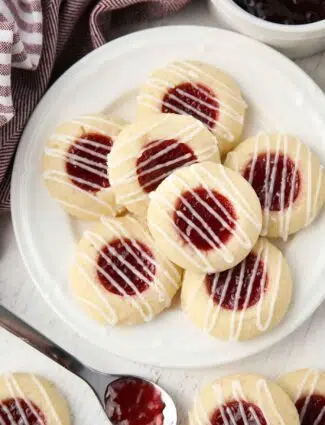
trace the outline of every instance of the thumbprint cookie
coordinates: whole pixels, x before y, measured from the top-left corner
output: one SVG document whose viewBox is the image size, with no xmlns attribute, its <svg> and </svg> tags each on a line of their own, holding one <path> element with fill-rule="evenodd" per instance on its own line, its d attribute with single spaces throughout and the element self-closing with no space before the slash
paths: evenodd
<svg viewBox="0 0 325 425">
<path fill-rule="evenodd" d="M 309 225 L 319 213 L 325 201 L 325 177 L 323 168 L 318 158 L 308 147 L 292 136 L 280 134 L 268 134 L 263 133 L 248 139 L 242 143 L 232 152 L 228 154 L 224 165 L 240 173 L 252 186 L 260 200 L 263 213 L 263 225 L 262 234 L 271 237 L 279 237 L 286 241 L 288 236 Z"/>
<path fill-rule="evenodd" d="M 260 238 L 253 249 L 243 261 L 233 268 L 220 273 L 208 274 L 198 274 L 186 270 L 183 280 L 182 289 L 182 309 L 188 313 L 191 320 L 206 332 L 218 338 L 229 340 L 238 340 L 251 339 L 277 325 L 287 312 L 290 303 L 292 292 L 292 281 L 289 267 L 283 255 L 278 249 L 265 239 Z"/>
<path fill-rule="evenodd" d="M 204 424 L 221 425 L 299 425 L 299 418 L 294 405 L 287 394 L 276 384 L 269 380 L 261 376 L 251 375 L 235 375 L 221 378 L 203 388 L 196 397 L 192 408 L 189 413 L 189 425 L 200 425 Z"/>
<path fill-rule="evenodd" d="M 90 116 L 82 116 L 59 125 L 49 139 L 44 153 L 43 166 L 44 171 L 43 175 L 47 187 L 50 193 L 60 204 L 70 214 L 79 218 L 92 220 L 97 219 L 102 215 L 114 216 L 116 212 L 115 197 L 111 187 L 107 165 L 107 157 L 111 150 L 117 136 L 124 125 L 124 121 L 102 115 L 92 115 Z"/>
<path fill-rule="evenodd" d="M 205 162 L 178 169 L 169 175 L 151 195 L 147 216 L 149 228 L 157 245 L 168 258 L 183 268 L 202 273 L 211 273 L 228 269 L 239 263 L 251 250 L 256 242 L 261 230 L 261 209 L 257 196 L 252 188 L 243 177 L 218 163 Z"/>
<path fill-rule="evenodd" d="M 130 325 L 150 321 L 155 316 L 170 305 L 172 298 L 180 287 L 181 279 L 180 269 L 174 265 L 158 251 L 146 227 L 132 216 L 126 216 L 118 218 L 103 217 L 94 226 L 84 232 L 77 248 L 75 262 L 72 267 L 71 276 L 72 288 L 77 299 L 88 314 L 101 323 L 111 325 L 121 324 Z"/>
<path fill-rule="evenodd" d="M 171 114 L 150 115 L 146 120 L 142 120 L 126 127 L 119 135 L 113 147 L 108 159 L 110 174 L 110 179 L 116 195 L 117 203 L 123 205 L 132 212 L 142 216 L 146 214 L 149 200 L 149 193 L 155 190 L 164 179 L 174 170 L 180 167 L 207 160 L 220 162 L 219 153 L 216 139 L 201 122 L 189 116 L 183 116 Z"/>
<path fill-rule="evenodd" d="M 295 404 L 295 405 L 300 417 L 300 425 L 325 425 L 325 373 L 310 369 L 304 369 L 285 374 L 279 378 L 278 383 L 287 393 Z"/>
<path fill-rule="evenodd" d="M 218 138 L 220 152 L 223 154 L 234 148 L 240 140 L 244 123 L 246 104 L 241 95 L 240 89 L 231 76 L 212 65 L 195 61 L 184 61 L 169 63 L 165 68 L 155 71 L 140 90 L 138 100 L 137 117 L 146 117 L 153 113 L 169 113 L 190 115 L 199 120 Z"/>
<path fill-rule="evenodd" d="M 0 425 L 7 425 L 67 425 L 71 424 L 69 408 L 66 401 L 51 382 L 32 374 L 18 373 L 0 375 Z"/>
</svg>

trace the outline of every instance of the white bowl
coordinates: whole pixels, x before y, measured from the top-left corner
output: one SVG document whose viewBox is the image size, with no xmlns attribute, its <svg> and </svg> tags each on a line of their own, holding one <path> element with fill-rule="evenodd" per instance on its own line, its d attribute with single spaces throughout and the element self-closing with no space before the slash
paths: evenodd
<svg viewBox="0 0 325 425">
<path fill-rule="evenodd" d="M 288 56 L 292 58 L 301 58 L 315 54 L 325 49 L 325 20 L 303 25 L 285 25 L 269 22 L 256 17 L 245 11 L 232 0 L 210 0 L 210 9 L 222 26 L 242 33 L 270 45 Z"/>
</svg>

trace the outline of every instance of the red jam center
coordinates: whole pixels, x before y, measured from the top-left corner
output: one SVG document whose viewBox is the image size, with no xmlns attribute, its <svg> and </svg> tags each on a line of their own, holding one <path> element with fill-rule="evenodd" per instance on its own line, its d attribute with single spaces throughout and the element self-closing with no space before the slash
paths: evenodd
<svg viewBox="0 0 325 425">
<path fill-rule="evenodd" d="M 156 189 L 161 182 L 174 170 L 186 164 L 191 164 L 197 161 L 197 158 L 192 149 L 187 144 L 179 142 L 175 139 L 169 139 L 171 140 L 153 141 L 146 145 L 136 163 L 137 169 L 138 181 L 144 191 L 148 193 Z"/>
<path fill-rule="evenodd" d="M 69 157 L 66 163 L 66 170 L 73 184 L 82 189 L 91 192 L 96 192 L 104 188 L 108 188 L 110 185 L 107 175 L 107 155 L 110 153 L 113 143 L 110 137 L 97 133 L 87 133 L 73 143 L 68 151 Z"/>
<path fill-rule="evenodd" d="M 163 412 L 165 405 L 162 400 L 160 392 L 150 383 L 137 378 L 124 378 L 113 382 L 107 389 L 106 398 L 106 411 L 109 418 L 113 425 L 119 424 L 132 425 L 162 425 L 164 420 Z"/>
<path fill-rule="evenodd" d="M 98 269 L 97 274 L 102 285 L 110 292 L 116 295 L 123 296 L 125 291 L 126 294 L 132 296 L 139 292 L 143 292 L 148 288 L 154 277 L 156 270 L 153 254 L 149 248 L 140 242 L 126 238 L 124 239 L 116 239 L 102 249 L 97 260 Z"/>
<path fill-rule="evenodd" d="M 308 398 L 304 397 L 299 399 L 296 403 L 296 407 L 300 416 L 300 425 L 325 425 L 325 397 L 317 394 L 313 394 L 312 396 Z"/>
<path fill-rule="evenodd" d="M 231 401 L 215 411 L 210 420 L 211 425 L 223 425 L 227 424 L 236 425 L 267 425 L 267 422 L 260 408 L 255 405 L 255 404 L 244 401 Z"/>
<path fill-rule="evenodd" d="M 207 190 L 202 187 L 199 187 L 193 190 L 184 192 L 176 201 L 174 215 L 174 222 L 184 242 L 193 244 L 198 249 L 207 251 L 216 248 L 220 248 L 221 244 L 226 244 L 232 236 L 232 232 L 236 224 L 236 215 L 235 210 L 232 204 L 226 197 L 214 190 Z"/>
<path fill-rule="evenodd" d="M 245 260 L 230 270 L 222 272 L 218 274 L 208 274 L 206 277 L 206 284 L 208 292 L 213 295 L 213 299 L 216 304 L 221 305 L 223 309 L 231 310 L 235 309 L 240 310 L 254 306 L 260 299 L 262 291 L 265 291 L 267 286 L 267 275 L 264 275 L 264 264 L 254 253 L 250 253 Z"/>
<path fill-rule="evenodd" d="M 183 83 L 168 90 L 164 96 L 162 102 L 162 107 L 161 109 L 163 113 L 169 113 L 186 114 L 190 115 L 204 123 L 208 127 L 213 128 L 216 122 L 219 118 L 219 103 L 214 92 L 209 88 L 201 84 Z"/>
<path fill-rule="evenodd" d="M 299 170 L 295 170 L 295 163 L 287 156 L 280 154 L 271 153 L 270 155 L 264 153 L 257 156 L 257 161 L 251 160 L 247 165 L 243 174 L 244 178 L 250 182 L 258 196 L 263 209 L 267 209 L 273 211 L 282 211 L 290 206 L 290 204 L 295 202 L 299 194 L 301 178 Z"/>
<path fill-rule="evenodd" d="M 20 398 L 12 399 L 14 398 L 10 398 L 1 401 L 0 408 L 0 421 L 1 425 L 25 424 L 32 425 L 46 425 L 46 421 L 44 415 L 39 408 L 35 406 L 35 404 L 30 401 L 26 401 Z"/>
</svg>

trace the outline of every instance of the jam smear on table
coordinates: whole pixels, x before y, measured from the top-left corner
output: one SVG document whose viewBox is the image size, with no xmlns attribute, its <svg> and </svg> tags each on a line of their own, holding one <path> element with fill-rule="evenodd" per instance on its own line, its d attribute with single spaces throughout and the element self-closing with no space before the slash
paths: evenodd
<svg viewBox="0 0 325 425">
<path fill-rule="evenodd" d="M 164 419 L 163 412 L 165 405 L 162 399 L 160 391 L 154 385 L 139 378 L 122 378 L 115 381 L 108 386 L 105 398 L 106 402 L 106 412 L 113 425 L 163 425 Z"/>
<path fill-rule="evenodd" d="M 125 291 L 127 295 L 132 296 L 145 291 L 153 280 L 156 272 L 156 267 L 154 263 L 154 257 L 149 247 L 138 241 L 126 238 L 114 240 L 106 246 L 103 247 L 98 256 L 97 263 L 98 267 L 97 274 L 99 280 L 106 290 L 116 295 L 123 296 Z"/>
<path fill-rule="evenodd" d="M 303 397 L 299 399 L 296 403 L 296 407 L 300 416 L 300 425 L 315 425 L 317 422 L 317 425 L 325 425 L 325 396 L 318 394 L 314 394 L 309 397 Z"/>
<path fill-rule="evenodd" d="M 144 146 L 141 154 L 136 163 L 138 180 L 144 191 L 148 193 L 156 189 L 161 182 L 174 170 L 186 164 L 191 164 L 197 161 L 197 158 L 192 149 L 186 144 L 174 139 L 169 139 L 167 140 L 159 140 L 153 141 Z"/>
<path fill-rule="evenodd" d="M 232 310 L 236 309 L 238 311 L 254 306 L 260 300 L 263 290 L 266 291 L 267 285 L 267 273 L 265 273 L 263 261 L 256 256 L 252 251 L 246 258 L 246 259 L 230 270 L 219 273 L 209 274 L 206 277 L 206 286 L 209 294 L 213 295 L 213 299 L 216 304 L 221 305 L 223 309 Z M 241 286 L 240 292 L 237 290 Z"/>
<path fill-rule="evenodd" d="M 185 82 L 187 83 L 182 83 L 168 90 L 163 98 L 161 109 L 163 113 L 173 113 L 190 115 L 204 123 L 207 127 L 212 128 L 214 127 L 219 118 L 219 103 L 215 94 L 211 89 L 200 83 L 193 83 Z"/>
<path fill-rule="evenodd" d="M 215 411 L 210 419 L 211 425 L 223 425 L 227 424 L 236 425 L 267 425 L 267 422 L 260 408 L 254 404 L 244 401 L 235 401 L 235 400 L 226 404 L 219 408 Z"/>
<path fill-rule="evenodd" d="M 98 133 L 86 133 L 74 142 L 70 147 L 68 152 L 69 158 L 66 163 L 66 170 L 72 183 L 83 190 L 91 192 L 96 192 L 102 189 L 110 187 L 108 176 L 107 163 L 107 155 L 110 153 L 113 143 L 112 139 L 108 136 Z"/>
<path fill-rule="evenodd" d="M 196 188 L 182 193 L 176 201 L 173 219 L 181 237 L 185 243 L 190 243 L 200 250 L 206 251 L 217 248 L 220 248 L 221 244 L 226 244 L 232 236 L 232 232 L 236 225 L 236 212 L 231 202 L 224 196 L 220 193 L 214 190 L 208 190 L 202 187 Z"/>
<path fill-rule="evenodd" d="M 257 17 L 270 22 L 289 25 L 297 25 L 313 23 L 325 19 L 325 0 L 234 0 L 242 9 Z"/>
<path fill-rule="evenodd" d="M 289 157 L 282 154 L 278 155 L 274 153 L 268 154 L 265 153 L 258 155 L 257 160 L 253 159 L 247 164 L 243 174 L 244 178 L 252 185 L 260 201 L 262 208 L 272 211 L 282 211 L 288 208 L 291 204 L 295 202 L 300 192 L 301 178 L 299 169 L 295 170 L 295 163 Z"/>
<path fill-rule="evenodd" d="M 0 423 L 6 425 L 21 424 L 25 425 L 26 422 L 29 425 L 46 425 L 46 421 L 44 415 L 38 407 L 33 403 L 20 398 L 9 398 L 1 401 L 0 406 Z"/>
</svg>

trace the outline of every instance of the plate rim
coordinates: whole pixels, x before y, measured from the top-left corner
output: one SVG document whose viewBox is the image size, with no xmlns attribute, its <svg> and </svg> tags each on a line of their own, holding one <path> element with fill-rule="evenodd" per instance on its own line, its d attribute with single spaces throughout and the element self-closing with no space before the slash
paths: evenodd
<svg viewBox="0 0 325 425">
<path fill-rule="evenodd" d="M 279 331 L 275 340 L 270 339 L 262 347 L 258 346 L 250 350 L 246 350 L 244 354 L 238 354 L 216 361 L 205 361 L 203 365 L 198 362 L 188 361 L 183 365 L 179 359 L 171 364 L 167 359 L 158 363 L 147 359 L 143 361 L 136 355 L 126 352 L 122 353 L 100 343 L 100 341 L 90 340 L 86 334 L 61 311 L 51 299 L 38 280 L 38 273 L 35 269 L 35 261 L 30 263 L 24 241 L 25 234 L 22 224 L 20 188 L 21 172 L 19 176 L 18 164 L 22 163 L 23 156 L 27 143 L 21 143 L 24 139 L 26 132 L 32 127 L 48 97 L 55 92 L 57 86 L 68 80 L 75 71 L 82 68 L 83 64 L 100 55 L 101 52 L 119 49 L 119 45 L 126 46 L 128 42 L 137 40 L 143 44 L 148 38 L 147 33 L 157 40 L 160 36 L 164 38 L 167 32 L 178 33 L 184 33 L 188 31 L 201 32 L 216 32 L 220 37 L 224 34 L 243 39 L 273 55 L 277 60 L 281 60 L 288 70 L 290 69 L 306 81 L 312 91 L 316 102 L 323 104 L 325 123 L 325 94 L 313 79 L 301 68 L 287 57 L 270 47 L 260 42 L 238 33 L 231 31 L 209 26 L 189 25 L 166 25 L 166 26 L 150 28 L 134 32 L 115 39 L 92 51 L 78 61 L 62 74 L 46 92 L 32 113 L 24 129 L 15 155 L 10 188 L 11 200 L 11 212 L 14 234 L 21 258 L 30 278 L 43 298 L 58 317 L 84 340 L 88 343 L 119 357 L 144 364 L 174 369 L 198 369 L 221 366 L 245 359 L 272 347 L 286 338 L 300 327 L 317 309 L 325 299 L 325 289 L 323 296 L 311 303 L 306 311 L 305 316 L 299 317 L 283 330 Z"/>
</svg>

